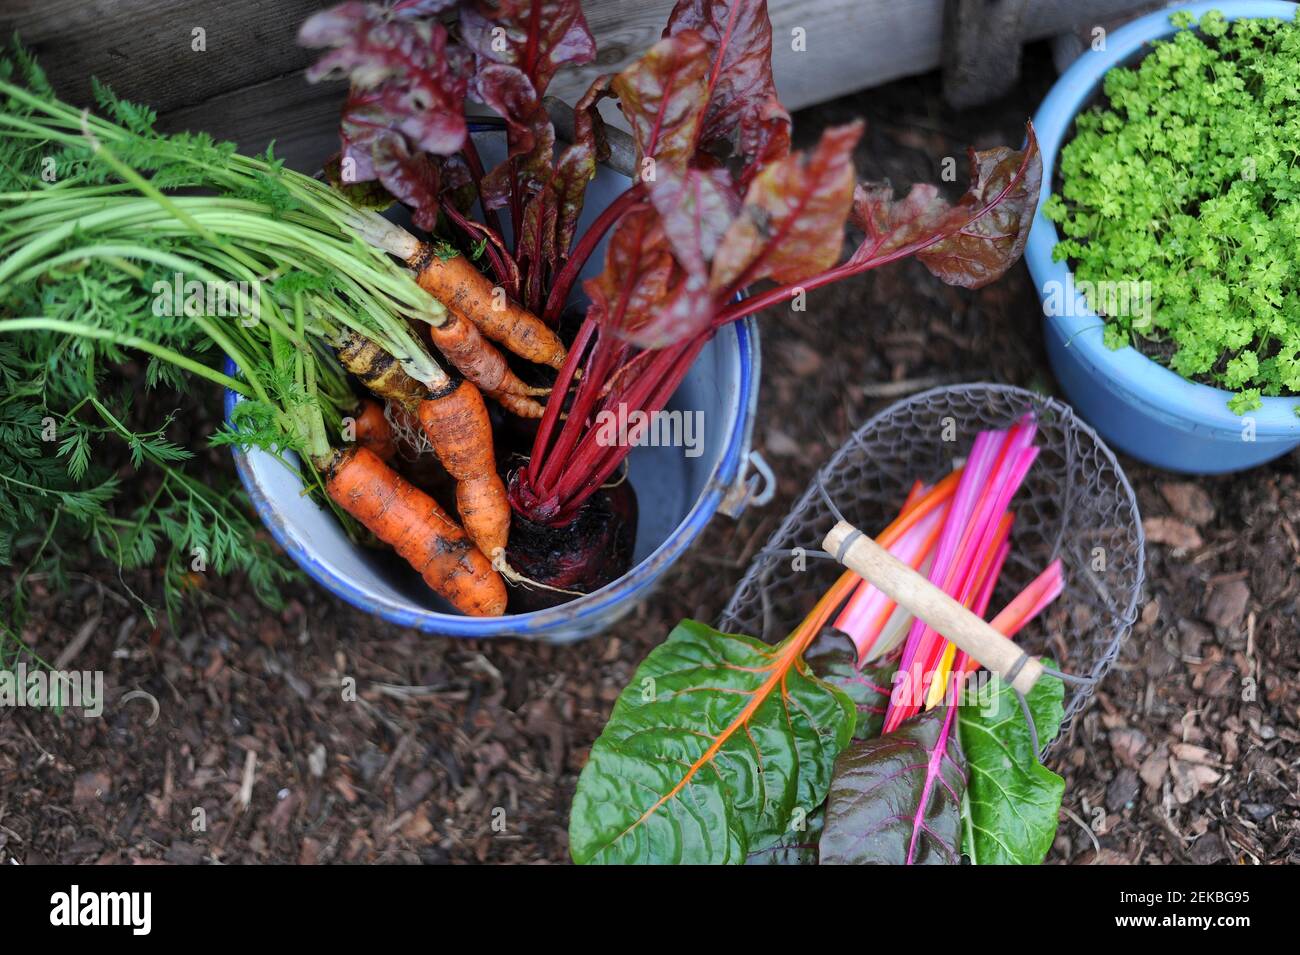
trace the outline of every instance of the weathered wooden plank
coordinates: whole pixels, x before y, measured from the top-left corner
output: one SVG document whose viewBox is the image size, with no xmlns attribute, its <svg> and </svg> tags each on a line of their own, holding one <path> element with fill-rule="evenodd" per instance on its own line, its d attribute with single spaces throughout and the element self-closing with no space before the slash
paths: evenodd
<svg viewBox="0 0 1300 955">
<path fill-rule="evenodd" d="M 774 37 L 774 73 L 783 101 L 792 109 L 938 65 L 943 0 L 770 0 Z M 168 129 L 204 129 L 221 138 L 235 139 L 245 149 L 260 150 L 273 138 L 291 166 L 304 169 L 318 164 L 323 150 L 337 149 L 332 126 L 341 98 L 341 84 L 326 83 L 314 88 L 293 73 L 219 93 L 204 102 L 164 114 L 162 126 Z M 674 0 L 589 0 L 583 6 L 600 51 L 597 62 L 583 69 L 562 71 L 552 84 L 552 93 L 571 102 L 577 99 L 597 74 L 619 70 L 659 38 Z M 607 118 L 618 124 L 618 112 L 606 110 Z M 147 92 L 127 95 L 153 102 Z"/>
<path fill-rule="evenodd" d="M 0 32 L 18 31 L 36 51 L 62 94 L 76 102 L 89 102 L 89 74 L 94 73 L 128 98 L 148 102 L 163 114 L 302 69 L 314 56 L 293 41 L 300 21 L 324 4 L 319 0 L 277 0 L 276 4 L 202 0 L 12 0 L 0 10 Z M 910 72 L 933 68 L 938 62 L 942 0 L 771 0 L 775 36 L 774 67 L 781 95 L 794 108 Z M 674 0 L 589 0 L 583 5 L 600 50 L 597 62 L 584 70 L 560 75 L 552 92 L 572 101 L 595 75 L 623 67 L 659 37 Z M 206 31 L 206 52 L 191 50 L 191 31 L 198 26 Z"/>
<path fill-rule="evenodd" d="M 1022 21 L 1030 0 L 947 0 L 945 8 L 944 39 L 944 95 L 950 105 L 961 109 L 998 96 L 1012 89 L 1019 79 L 1023 30 Z"/>
<path fill-rule="evenodd" d="M 246 150 L 260 150 L 272 139 L 297 168 L 312 168 L 337 145 L 334 130 L 343 87 L 337 83 L 308 86 L 301 72 L 316 55 L 295 45 L 297 27 L 311 12 L 326 5 L 323 0 L 43 0 L 7 0 L 0 9 L 0 36 L 16 29 L 36 51 L 63 96 L 73 102 L 90 103 L 89 74 L 99 75 L 125 97 L 158 108 L 164 129 L 204 129 L 221 138 L 235 139 Z M 941 63 L 944 0 L 768 0 L 774 33 L 774 74 L 783 100 L 792 110 L 895 78 L 936 69 Z M 584 9 L 600 50 L 597 62 L 581 70 L 561 72 L 550 91 L 572 103 L 595 75 L 620 69 L 658 38 L 675 0 L 586 0 Z M 1021 18 L 1025 39 L 1035 39 L 1082 26 L 1139 4 L 1133 0 L 1032 0 Z M 206 53 L 191 50 L 191 31 L 198 26 L 206 31 Z"/>
<path fill-rule="evenodd" d="M 943 33 L 944 98 L 954 107 L 963 108 L 997 97 L 1012 89 L 1019 79 L 1022 45 L 1028 40 L 1087 28 L 1110 20 L 1119 14 L 1156 5 L 1149 0 L 946 0 Z"/>
<path fill-rule="evenodd" d="M 125 98 L 149 104 L 160 113 L 199 103 L 219 94 L 303 69 L 314 56 L 294 43 L 298 27 L 308 15 L 325 5 L 321 0 L 244 0 L 6 0 L 0 7 L 0 36 L 9 37 L 15 30 L 36 53 L 60 94 L 76 103 L 91 103 L 90 75 L 97 76 Z M 203 30 L 203 51 L 196 50 L 195 29 Z"/>
<path fill-rule="evenodd" d="M 165 131 L 205 131 L 219 139 L 235 141 L 243 153 L 258 153 L 274 140 L 276 155 L 284 159 L 291 168 L 314 174 L 326 158 L 338 151 L 339 114 L 346 88 L 342 83 L 308 84 L 298 72 L 216 96 L 198 105 L 176 110 L 160 117 L 159 127 Z"/>
</svg>

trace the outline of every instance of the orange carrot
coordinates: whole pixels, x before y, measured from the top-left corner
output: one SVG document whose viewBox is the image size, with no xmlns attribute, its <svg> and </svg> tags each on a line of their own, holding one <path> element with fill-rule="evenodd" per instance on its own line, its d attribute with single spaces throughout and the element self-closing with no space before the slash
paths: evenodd
<svg viewBox="0 0 1300 955">
<path fill-rule="evenodd" d="M 484 554 L 494 561 L 503 559 L 508 542 L 510 509 L 505 484 L 497 474 L 493 473 L 476 478 L 458 481 L 456 485 L 456 505 L 466 532 Z"/>
<path fill-rule="evenodd" d="M 418 283 L 452 312 L 464 316 L 488 337 L 506 346 L 511 352 L 532 362 L 548 365 L 558 370 L 564 363 L 565 349 L 559 337 L 540 319 L 524 308 L 512 302 L 463 255 L 442 258 L 427 244 L 410 264 L 416 269 Z"/>
<path fill-rule="evenodd" d="M 401 477 L 371 451 L 359 446 L 335 452 L 325 471 L 327 490 L 331 498 L 420 572 L 426 583 L 461 612 L 474 616 L 499 616 L 505 612 L 507 597 L 504 581 L 477 547 L 433 499 Z"/>
<path fill-rule="evenodd" d="M 499 351 L 485 339 L 476 325 L 462 318 L 456 312 L 448 311 L 444 324 L 430 327 L 431 338 L 438 349 L 464 377 L 486 392 L 505 392 L 523 396 L 547 393 L 548 389 L 529 387 L 512 371 Z"/>
<path fill-rule="evenodd" d="M 503 408 L 519 417 L 533 419 L 541 419 L 545 412 L 545 407 L 534 399 L 530 397 L 497 391 L 488 393 L 488 396 L 498 402 Z"/>
<path fill-rule="evenodd" d="M 355 376 L 374 394 L 397 402 L 403 405 L 410 405 L 422 399 L 427 389 L 404 371 L 400 363 L 374 342 L 360 335 L 348 332 L 335 350 L 344 368 Z"/>
<path fill-rule="evenodd" d="M 432 395 L 419 405 L 418 416 L 439 460 L 447 471 L 457 482 L 457 507 L 466 532 L 484 554 L 491 558 L 504 551 L 508 541 L 510 512 L 504 485 L 497 473 L 489 417 L 481 393 L 469 381 L 464 381 L 441 395 Z"/>
<path fill-rule="evenodd" d="M 494 558 L 507 547 L 510 522 L 510 509 L 504 484 L 497 472 L 490 421 L 480 390 L 468 379 L 432 396 L 374 343 L 355 335 L 339 346 L 339 358 L 348 370 L 362 379 L 371 390 L 388 397 L 397 408 L 415 412 L 441 464 L 457 483 L 457 508 L 466 533 L 486 557 Z M 505 407 L 540 418 L 542 406 L 527 396 L 506 392 L 495 394 Z M 462 341 L 476 340 L 491 352 L 507 373 L 503 357 L 489 346 L 471 323 L 447 314 L 453 319 L 444 326 L 468 330 Z M 382 421 L 391 440 L 393 432 L 387 421 Z"/>
<path fill-rule="evenodd" d="M 393 430 L 385 415 L 383 407 L 376 401 L 364 399 L 353 416 L 354 424 L 354 437 L 357 444 L 367 448 L 387 463 L 397 455 L 397 446 Z"/>
</svg>

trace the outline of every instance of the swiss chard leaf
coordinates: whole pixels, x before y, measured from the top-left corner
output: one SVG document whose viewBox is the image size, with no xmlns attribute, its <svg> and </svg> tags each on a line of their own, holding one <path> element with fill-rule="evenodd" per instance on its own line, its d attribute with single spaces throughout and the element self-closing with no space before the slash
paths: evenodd
<svg viewBox="0 0 1300 955">
<path fill-rule="evenodd" d="M 853 704 L 844 694 L 812 676 L 791 637 L 774 647 L 747 636 L 724 634 L 689 619 L 678 625 L 664 643 L 652 650 L 620 697 L 579 778 L 570 820 L 570 850 L 575 862 L 670 863 L 741 863 L 751 848 L 764 846 L 789 829 L 796 812 L 811 814 L 825 799 L 835 755 L 848 743 L 853 726 Z"/>
<path fill-rule="evenodd" d="M 771 27 L 764 0 L 682 0 L 674 9 L 660 44 L 617 79 L 614 87 L 633 126 L 642 162 L 642 175 L 683 274 L 672 295 L 633 336 L 635 343 L 654 348 L 705 331 L 712 316 L 707 268 L 740 209 L 739 195 L 730 170 L 718 164 L 719 158 L 736 157 L 741 160 L 740 189 L 744 188 L 763 163 L 788 152 L 789 117 L 777 102 L 771 76 Z"/>
<path fill-rule="evenodd" d="M 603 121 L 597 108 L 600 100 L 610 95 L 609 84 L 610 78 L 606 76 L 596 79 L 575 106 L 573 142 L 562 151 L 556 162 L 553 186 L 558 206 L 556 221 L 555 248 L 560 259 L 566 258 L 576 235 L 578 223 L 584 203 L 587 185 L 595 175 L 598 161 L 608 158 L 609 150 Z"/>
<path fill-rule="evenodd" d="M 852 154 L 863 128 L 861 121 L 825 130 L 818 145 L 808 154 L 792 154 L 764 168 L 749 186 L 741 213 L 728 229 L 713 261 L 711 283 L 716 290 L 742 287 L 765 277 L 792 284 L 830 268 L 837 263 L 844 243 L 844 226 L 853 201 L 855 182 Z"/>
<path fill-rule="evenodd" d="M 431 231 L 436 227 L 438 213 L 440 181 L 439 171 L 426 152 L 411 153 L 404 138 L 392 135 L 386 135 L 375 140 L 371 148 L 371 157 L 377 177 L 386 189 L 412 210 L 413 220 L 420 228 Z"/>
<path fill-rule="evenodd" d="M 439 21 L 419 16 L 427 11 L 417 8 L 399 12 L 374 4 L 350 2 L 327 9 L 306 20 L 300 29 L 298 43 L 311 48 L 331 48 L 306 73 L 310 83 L 329 78 L 346 77 L 367 109 L 371 125 L 407 136 L 412 151 L 423 150 L 446 156 L 460 149 L 468 132 L 463 110 L 469 61 L 461 48 L 448 44 L 447 30 Z M 350 154 L 346 129 L 344 158 Z"/>
<path fill-rule="evenodd" d="M 557 265 L 567 258 L 575 236 L 588 184 L 595 174 L 598 158 L 609 153 L 603 124 L 597 108 L 599 100 L 609 95 L 609 77 L 597 79 L 575 106 L 573 142 L 560 153 L 552 169 L 547 165 L 539 165 L 531 171 L 541 177 L 537 192 L 525 204 L 518 253 L 519 264 L 528 278 L 521 297 L 525 305 L 535 311 L 541 306 L 545 282 Z M 553 150 L 553 127 L 548 122 L 541 141 L 548 156 Z"/>
<path fill-rule="evenodd" d="M 745 861 L 745 865 L 815 865 L 818 861 L 818 846 L 824 827 L 824 811 L 820 809 L 806 816 L 799 814 L 780 834 L 763 836 L 751 846 Z"/>
<path fill-rule="evenodd" d="M 482 178 L 479 189 L 486 210 L 511 206 L 520 233 L 516 259 L 524 282 L 520 290 L 524 304 L 535 311 L 542 303 L 544 287 L 558 260 L 568 254 L 586 186 L 595 170 L 597 117 L 593 119 L 596 87 L 577 105 L 577 141 L 555 161 L 555 129 L 542 99 L 555 73 L 561 66 L 586 64 L 595 59 L 596 49 L 578 0 L 480 0 L 460 6 L 460 33 L 475 59 L 474 89 L 478 97 L 506 119 L 508 158 Z"/>
<path fill-rule="evenodd" d="M 865 233 L 866 239 L 855 251 L 850 261 L 855 263 L 868 261 L 927 238 L 939 228 L 944 215 L 950 208 L 933 184 L 916 183 L 902 199 L 895 199 L 893 186 L 887 182 L 861 182 L 855 189 L 850 221 Z"/>
<path fill-rule="evenodd" d="M 669 292 L 676 267 L 658 216 L 652 208 L 643 207 L 625 215 L 611 236 L 606 251 L 605 267 L 599 275 L 584 282 L 584 288 L 591 299 L 594 312 L 604 326 L 625 334 L 632 334 L 651 318 Z"/>
<path fill-rule="evenodd" d="M 524 303 L 534 309 L 542 294 L 543 281 L 556 261 L 555 237 L 558 213 L 558 206 L 553 186 L 548 183 L 525 204 L 516 254 L 520 268 L 526 278 L 521 293 Z"/>
<path fill-rule="evenodd" d="M 668 293 L 648 317 L 624 334 L 633 344 L 652 349 L 662 348 L 678 341 L 688 341 L 706 328 L 714 313 L 707 277 L 703 274 L 679 269 L 674 272 L 674 278 Z"/>
<path fill-rule="evenodd" d="M 551 159 L 549 148 L 554 142 L 554 134 L 542 100 L 525 73 L 516 66 L 490 62 L 479 66 L 474 77 L 474 90 L 478 99 L 491 107 L 505 119 L 509 159 L 491 173 L 491 178 L 501 183 L 491 195 L 485 196 L 493 208 L 502 205 L 509 194 L 501 191 L 509 188 L 511 160 L 527 156 L 526 165 L 536 168 L 544 168 Z"/>
<path fill-rule="evenodd" d="M 649 193 L 652 203 L 659 216 L 659 229 L 672 253 L 676 265 L 670 285 L 661 301 L 625 333 L 633 343 L 648 348 L 657 348 L 676 341 L 685 341 L 706 329 L 714 314 L 712 294 L 709 285 L 707 259 L 712 256 L 738 209 L 739 201 L 732 190 L 727 172 L 721 169 L 704 170 L 689 168 L 683 171 L 664 171 Z"/>
<path fill-rule="evenodd" d="M 826 806 L 826 821 L 819 851 L 822 864 L 961 864 L 961 799 L 966 786 L 965 759 L 953 728 L 952 708 L 940 705 L 912 719 L 887 736 L 851 744 L 837 758 Z"/>
<path fill-rule="evenodd" d="M 429 192 L 431 165 L 421 152 L 450 157 L 463 147 L 468 133 L 463 104 L 468 90 L 507 121 L 508 160 L 484 176 L 480 191 L 487 210 L 507 205 L 514 193 L 516 216 L 522 216 L 525 203 L 542 192 L 551 176 L 554 134 L 541 97 L 559 66 L 591 62 L 596 48 L 577 0 L 464 0 L 410 0 L 389 6 L 351 2 L 332 7 L 308 19 L 299 32 L 300 44 L 329 50 L 308 72 L 309 81 L 346 76 L 352 86 L 341 129 L 344 161 L 351 160 L 349 182 L 379 178 L 390 191 L 416 211 L 417 223 L 428 229 L 438 214 L 438 196 Z M 437 15 L 459 6 L 458 42 L 453 42 Z M 555 213 L 539 204 L 533 214 L 535 224 L 552 218 Z M 553 190 L 539 202 L 554 205 L 559 194 Z M 534 231 L 534 239 L 545 245 L 546 236 Z"/>
<path fill-rule="evenodd" d="M 679 0 L 670 16 L 664 36 L 674 36 L 691 30 L 706 43 L 711 62 L 707 87 L 707 108 L 698 139 L 698 148 L 715 156 L 736 156 L 743 162 L 742 187 L 766 164 L 789 153 L 791 119 L 777 98 L 771 65 L 772 31 L 766 0 Z"/>
<path fill-rule="evenodd" d="M 592 301 L 591 317 L 623 339 L 648 348 L 658 348 L 705 327 L 712 315 L 712 298 L 705 273 L 701 270 L 684 268 L 674 256 L 661 219 L 653 207 L 646 205 L 625 215 L 611 237 L 607 248 L 605 267 L 599 275 L 585 282 L 584 287 Z"/>
<path fill-rule="evenodd" d="M 685 266 L 702 274 L 706 271 L 706 263 L 713 258 L 724 236 L 740 209 L 740 201 L 725 170 L 720 168 L 706 169 L 690 168 L 681 173 L 671 172 L 662 176 L 650 191 L 651 200 L 662 219 L 665 232 L 672 243 L 674 253 Z"/>
<path fill-rule="evenodd" d="M 1027 145 L 1019 151 L 1004 147 L 981 151 L 970 150 L 971 186 L 953 209 L 961 225 L 949 230 L 946 238 L 918 254 L 918 259 L 937 277 L 949 284 L 978 289 L 999 278 L 1021 256 L 1027 242 L 1040 191 L 1042 169 L 1035 135 L 1031 123 L 1027 128 Z"/>
<path fill-rule="evenodd" d="M 1041 160 L 1033 127 L 1028 125 L 1026 148 L 1018 151 L 1003 147 L 970 153 L 971 184 L 958 203 L 949 206 L 932 184 L 916 184 L 904 198 L 895 201 L 892 188 L 886 183 L 864 183 L 856 187 L 851 220 L 867 235 L 849 262 L 864 269 L 913 251 L 932 273 L 948 284 L 977 289 L 999 278 L 1022 255 L 1037 204 L 1042 173 Z"/>
<path fill-rule="evenodd" d="M 687 31 L 661 40 L 630 66 L 612 79 L 612 88 L 631 127 L 643 176 L 658 178 L 660 165 L 680 171 L 692 160 L 705 114 L 710 63 L 708 46 L 697 33 Z M 654 167 L 648 167 L 647 158 L 654 160 Z"/>
<path fill-rule="evenodd" d="M 977 864 L 1040 864 L 1054 841 L 1065 780 L 1037 762 L 1029 729 L 1013 690 L 994 676 L 989 687 L 990 698 L 961 706 L 958 719 L 960 738 L 969 763 L 970 779 L 967 794 L 967 815 L 963 845 L 966 854 Z M 1063 717 L 1064 683 L 1055 677 L 1043 676 L 1026 697 L 1042 744 L 1056 737 Z"/>
<path fill-rule="evenodd" d="M 300 45 L 330 49 L 306 72 L 309 81 L 343 77 L 352 85 L 341 115 L 341 177 L 347 184 L 379 180 L 387 191 L 412 209 L 417 225 L 430 230 L 438 215 L 438 170 L 427 154 L 448 156 L 463 148 L 468 132 L 463 106 L 472 62 L 464 48 L 450 42 L 446 28 L 432 16 L 450 5 L 450 0 L 416 0 L 391 7 L 355 2 L 344 3 L 318 13 L 304 22 L 298 35 Z"/>
<path fill-rule="evenodd" d="M 586 64 L 594 60 L 596 53 L 595 41 L 588 28 L 579 0 L 497 0 L 462 6 L 460 21 L 464 41 L 480 59 L 517 68 L 528 80 L 539 98 L 544 95 L 554 74 L 561 66 Z"/>
<path fill-rule="evenodd" d="M 890 696 L 893 676 L 897 668 L 896 659 L 874 661 L 865 668 L 858 668 L 856 648 L 848 636 L 832 627 L 826 627 L 805 653 L 805 659 L 819 678 L 845 692 L 854 702 L 857 714 L 853 738 L 857 740 L 874 739 L 880 735 Z"/>
</svg>

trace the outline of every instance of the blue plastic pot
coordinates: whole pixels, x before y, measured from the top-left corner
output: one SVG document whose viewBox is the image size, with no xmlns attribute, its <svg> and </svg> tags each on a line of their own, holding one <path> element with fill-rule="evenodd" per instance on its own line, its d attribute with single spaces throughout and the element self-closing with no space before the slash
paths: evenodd
<svg viewBox="0 0 1300 955">
<path fill-rule="evenodd" d="M 1128 347 L 1112 351 L 1103 343 L 1102 320 L 1090 311 L 1082 295 L 1076 293 L 1066 316 L 1047 314 L 1049 290 L 1073 289 L 1067 263 L 1051 260 L 1059 235 L 1040 210 L 1050 195 L 1059 150 L 1072 131 L 1075 116 L 1092 103 L 1109 68 L 1134 62 L 1150 42 L 1176 32 L 1168 20 L 1175 10 L 1164 10 L 1141 17 L 1106 37 L 1106 50 L 1084 52 L 1059 79 L 1033 118 L 1045 168 L 1040 203 L 1024 255 L 1044 304 L 1046 344 L 1051 364 L 1072 404 L 1109 442 L 1138 459 L 1164 469 L 1190 473 L 1222 473 L 1243 470 L 1266 462 L 1300 446 L 1299 398 L 1264 398 L 1262 407 L 1241 417 L 1228 409 L 1229 392 L 1189 381 Z M 1294 18 L 1297 6 L 1288 2 L 1218 0 L 1179 7 L 1198 17 L 1211 10 L 1220 10 L 1226 18 Z"/>
<path fill-rule="evenodd" d="M 752 318 L 723 328 L 702 351 L 667 408 L 703 412 L 703 450 L 698 457 L 687 457 L 681 447 L 638 447 L 629 455 L 630 478 L 638 498 L 639 518 L 632 570 L 597 592 L 547 610 L 492 619 L 460 616 L 431 591 L 414 571 L 389 554 L 360 547 L 350 541 L 333 515 L 305 495 L 298 475 L 269 454 L 255 449 L 234 449 L 238 473 L 264 525 L 297 565 L 324 587 L 355 606 L 395 624 L 444 635 L 469 638 L 514 637 L 567 642 L 598 634 L 636 607 L 664 573 L 687 550 L 719 509 L 735 517 L 749 500 L 762 500 L 746 478 L 761 366 L 757 328 Z M 580 228 L 586 228 L 599 212 L 629 184 L 627 178 L 602 167 L 590 186 Z M 603 268 L 603 244 L 588 263 L 584 276 Z M 227 390 L 225 401 L 226 419 L 241 397 Z M 493 143 L 479 141 L 487 163 L 495 161 Z"/>
</svg>

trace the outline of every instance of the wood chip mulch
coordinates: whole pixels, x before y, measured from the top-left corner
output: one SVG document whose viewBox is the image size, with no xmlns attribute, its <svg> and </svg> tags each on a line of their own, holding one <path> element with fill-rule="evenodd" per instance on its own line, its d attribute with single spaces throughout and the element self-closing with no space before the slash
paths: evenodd
<svg viewBox="0 0 1300 955">
<path fill-rule="evenodd" d="M 777 500 L 735 522 L 720 517 L 646 605 L 604 637 L 568 647 L 437 639 L 372 620 L 305 581 L 283 614 L 267 614 L 240 580 L 211 578 L 176 630 L 149 625 L 124 592 L 157 593 L 157 580 L 87 565 L 65 594 L 34 585 L 26 641 L 47 660 L 108 673 L 109 701 L 101 720 L 22 709 L 0 710 L 0 862 L 562 862 L 567 860 L 567 813 L 574 782 L 614 700 L 639 661 L 682 616 L 714 620 L 736 580 L 814 471 L 855 427 L 891 401 L 935 384 L 991 379 L 1054 392 L 1042 345 L 1039 304 L 1024 266 L 977 294 L 948 288 L 911 263 L 809 295 L 808 312 L 763 315 L 764 379 L 756 443 L 780 476 Z M 1149 545 L 1146 595 L 1139 624 L 1093 704 L 1052 758 L 1068 783 L 1062 822 L 1050 861 L 1058 863 L 1300 863 L 1300 628 L 1296 617 L 1300 552 L 1300 470 L 1293 456 L 1245 475 L 1189 480 L 1123 461 L 1139 496 Z M 805 141 L 824 125 L 865 114 L 870 125 L 858 160 L 862 177 L 937 181 L 937 157 L 962 156 L 964 146 L 1020 141 L 1022 125 L 1053 78 L 1044 50 L 1030 50 L 1022 91 L 990 107 L 956 115 L 942 106 L 935 77 L 905 81 L 819 107 L 797 117 Z"/>
</svg>

